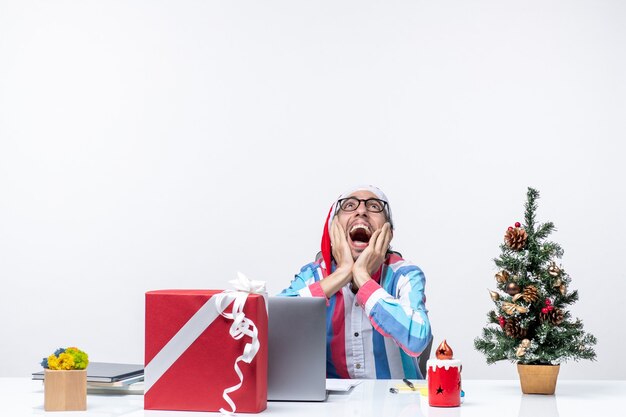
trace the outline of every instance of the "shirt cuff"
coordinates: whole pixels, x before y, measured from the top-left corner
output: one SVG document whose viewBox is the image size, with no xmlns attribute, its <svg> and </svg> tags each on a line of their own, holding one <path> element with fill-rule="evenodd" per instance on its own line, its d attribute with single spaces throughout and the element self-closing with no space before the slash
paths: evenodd
<svg viewBox="0 0 626 417">
<path fill-rule="evenodd" d="M 356 295 L 358 302 L 364 307 L 366 312 L 368 315 L 373 307 L 379 299 L 385 297 L 385 292 L 383 288 L 375 281 L 371 279 L 362 286 L 360 288 Z"/>
</svg>

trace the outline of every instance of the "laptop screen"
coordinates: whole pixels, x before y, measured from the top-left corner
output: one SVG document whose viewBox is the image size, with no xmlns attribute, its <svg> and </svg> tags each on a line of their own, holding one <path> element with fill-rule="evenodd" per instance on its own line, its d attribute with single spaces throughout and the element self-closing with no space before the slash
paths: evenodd
<svg viewBox="0 0 626 417">
<path fill-rule="evenodd" d="M 326 394 L 326 299 L 319 297 L 277 297 L 269 297 L 268 304 L 269 315 L 268 356 L 268 401 L 325 401 Z"/>
</svg>

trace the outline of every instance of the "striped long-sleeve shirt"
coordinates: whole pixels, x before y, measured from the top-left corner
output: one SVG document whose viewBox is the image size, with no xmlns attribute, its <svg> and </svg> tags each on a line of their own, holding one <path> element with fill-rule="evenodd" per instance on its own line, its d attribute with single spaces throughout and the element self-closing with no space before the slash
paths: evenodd
<svg viewBox="0 0 626 417">
<path fill-rule="evenodd" d="M 348 284 L 327 300 L 327 378 L 364 378 L 389 379 L 406 378 L 417 379 L 422 378 L 417 359 L 432 338 L 430 325 L 425 306 L 425 277 L 420 268 L 408 262 L 392 251 L 372 278 L 354 294 Z M 280 293 L 284 296 L 314 296 L 325 297 L 319 281 L 328 275 L 323 259 L 318 260 L 304 266 L 288 288 Z"/>
</svg>

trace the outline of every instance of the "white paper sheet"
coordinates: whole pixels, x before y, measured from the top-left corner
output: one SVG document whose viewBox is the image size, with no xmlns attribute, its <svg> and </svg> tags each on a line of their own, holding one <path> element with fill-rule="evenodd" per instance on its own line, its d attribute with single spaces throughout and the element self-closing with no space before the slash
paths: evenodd
<svg viewBox="0 0 626 417">
<path fill-rule="evenodd" d="M 345 379 L 326 379 L 326 390 L 329 391 L 341 392 L 345 392 L 349 391 L 353 387 L 359 385 L 363 380 Z"/>
</svg>

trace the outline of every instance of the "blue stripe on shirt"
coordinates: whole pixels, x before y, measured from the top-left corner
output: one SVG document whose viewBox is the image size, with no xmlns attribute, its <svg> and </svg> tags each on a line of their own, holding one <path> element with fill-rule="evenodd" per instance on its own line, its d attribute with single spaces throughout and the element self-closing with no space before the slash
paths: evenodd
<svg viewBox="0 0 626 417">
<path fill-rule="evenodd" d="M 395 335 L 396 340 L 412 352 L 420 352 L 426 347 L 430 333 L 430 326 L 424 312 L 419 310 L 415 310 L 415 314 L 422 314 L 423 324 L 414 323 L 411 317 L 407 316 L 403 311 L 397 311 L 403 307 L 401 305 L 388 303 L 381 299 L 372 309 L 370 315 L 371 317 L 385 333 Z"/>
<path fill-rule="evenodd" d="M 410 379 L 423 379 L 420 371 L 416 365 L 416 359 L 407 355 L 400 347 L 400 355 L 405 376 L 405 378 Z"/>
<path fill-rule="evenodd" d="M 376 331 L 372 331 L 372 337 L 374 353 L 374 359 L 376 371 L 376 379 L 391 379 L 391 373 L 389 367 L 386 351 L 386 348 L 383 335 Z"/>
</svg>

